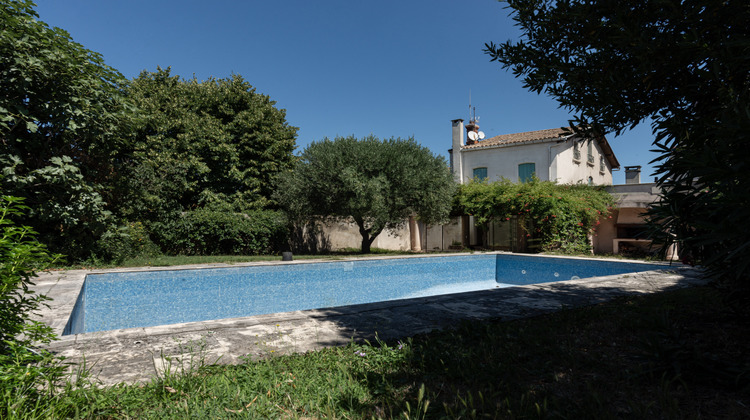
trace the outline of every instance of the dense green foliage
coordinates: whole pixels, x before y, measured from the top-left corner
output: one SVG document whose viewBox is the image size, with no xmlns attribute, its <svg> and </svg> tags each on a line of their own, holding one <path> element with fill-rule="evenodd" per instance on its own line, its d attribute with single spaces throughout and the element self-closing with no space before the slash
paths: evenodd
<svg viewBox="0 0 750 420">
<path fill-rule="evenodd" d="M 275 103 L 237 75 L 226 79 L 184 80 L 170 74 L 169 69 L 143 73 L 130 83 L 115 70 L 105 65 L 102 57 L 74 42 L 67 32 L 39 21 L 31 0 L 8 0 L 0 11 L 0 128 L 0 191 L 24 198 L 29 208 L 24 221 L 38 232 L 39 240 L 56 252 L 64 252 L 72 262 L 89 259 L 117 261 L 133 257 L 136 251 L 148 255 L 158 252 L 150 238 L 157 226 L 167 226 L 196 210 L 202 219 L 204 214 L 225 212 L 224 219 L 244 220 L 253 211 L 254 228 L 249 229 L 246 222 L 241 230 L 258 235 L 278 231 L 275 212 L 262 215 L 256 211 L 274 206 L 270 200 L 275 174 L 291 168 L 297 129 L 286 123 L 284 110 L 274 108 Z M 221 249 L 268 251 L 268 245 L 258 238 L 249 246 L 247 237 Z M 207 246 L 191 246 L 192 252 L 220 252 Z M 208 243 L 215 238 L 194 233 L 193 240 Z M 159 241 L 166 252 L 181 248 Z"/>
<path fill-rule="evenodd" d="M 30 1 L 10 0 L 4 2 L 0 14 L 0 134 L 0 167 L 4 176 L 0 183 L 3 193 L 25 198 L 29 209 L 25 222 L 39 232 L 39 239 L 56 251 L 63 251 L 76 257 L 87 254 L 98 236 L 107 228 L 109 215 L 105 207 L 101 186 L 111 181 L 117 170 L 117 157 L 124 145 L 121 127 L 127 126 L 131 116 L 122 88 L 126 81 L 117 71 L 105 65 L 101 56 L 72 41 L 68 33 L 58 28 L 53 29 L 38 20 Z"/>
<path fill-rule="evenodd" d="M 601 187 L 582 185 L 560 185 L 547 181 L 540 181 L 535 178 L 531 182 L 515 183 L 505 179 L 491 183 L 474 181 L 460 186 L 456 199 L 458 209 L 464 213 L 473 215 L 477 223 L 484 223 L 492 220 L 502 222 L 517 219 L 529 239 L 539 239 L 542 250 L 570 253 L 584 253 L 592 251 L 589 236 L 613 204 L 613 197 Z"/>
<path fill-rule="evenodd" d="M 285 111 L 276 109 L 268 96 L 256 92 L 252 86 L 237 75 L 224 79 L 210 79 L 200 82 L 195 79 L 183 80 L 170 74 L 170 70 L 158 69 L 155 73 L 144 72 L 134 80 L 127 91 L 130 98 L 139 109 L 141 117 L 137 125 L 128 177 L 122 182 L 128 182 L 125 195 L 119 198 L 122 214 L 130 219 L 145 221 L 165 221 L 180 212 L 206 207 L 218 210 L 244 211 L 267 207 L 272 191 L 272 179 L 278 172 L 291 168 L 297 128 L 288 125 L 285 119 Z"/>
<path fill-rule="evenodd" d="M 268 96 L 256 93 L 252 86 L 237 75 L 227 79 L 185 80 L 170 74 L 170 69 L 159 69 L 155 72 L 144 72 L 129 85 L 127 93 L 139 112 L 132 143 L 122 175 L 113 186 L 113 207 L 121 219 L 143 225 L 161 251 L 171 254 L 199 255 L 268 253 L 279 249 L 282 235 L 286 233 L 283 222 L 277 212 L 265 209 L 271 206 L 272 179 L 278 173 L 291 168 L 297 128 L 287 125 L 284 110 L 276 109 Z M 110 230 L 100 243 L 103 257 L 123 259 L 135 257 L 122 249 L 129 231 L 127 225 L 115 230 Z M 136 245 L 149 245 L 148 237 Z"/>
<path fill-rule="evenodd" d="M 216 211 L 208 209 L 198 209 L 184 213 L 181 217 L 153 223 L 153 237 L 166 253 L 173 255 L 245 255 L 270 254 L 283 248 L 287 232 L 286 218 L 279 212 L 266 210 L 249 211 L 245 213 L 235 213 L 228 211 Z"/>
<path fill-rule="evenodd" d="M 623 1 L 537 0 L 509 0 L 513 16 L 524 34 L 520 42 L 509 41 L 501 45 L 488 44 L 486 50 L 489 55 L 523 79 L 528 90 L 554 95 L 562 106 L 580 114 L 572 124 L 588 128 L 596 134 L 611 131 L 617 133 L 651 118 L 656 138 L 658 184 L 663 188 L 663 199 L 652 212 L 658 222 L 657 232 L 665 233 L 668 240 L 674 234 L 683 258 L 705 264 L 718 277 L 746 284 L 750 276 L 750 188 L 750 47 L 750 3 L 744 0 L 627 0 Z"/>
<path fill-rule="evenodd" d="M 14 220 L 22 217 L 27 208 L 21 205 L 22 199 L 8 196 L 0 196 L 0 203 L 0 402 L 0 418 L 13 418 L 16 411 L 28 410 L 45 398 L 45 388 L 62 376 L 63 369 L 54 357 L 44 349 L 34 349 L 37 344 L 50 342 L 55 336 L 50 327 L 32 319 L 34 313 L 47 299 L 44 295 L 35 294 L 30 288 L 37 271 L 45 269 L 59 257 L 48 253 L 45 246 L 39 243 L 34 237 L 35 232 L 29 227 L 17 225 Z"/>
<path fill-rule="evenodd" d="M 351 217 L 357 224 L 362 238 L 362 252 L 369 252 L 372 242 L 384 229 L 398 227 L 412 216 L 416 216 L 429 225 L 447 219 L 455 185 L 445 160 L 421 146 L 413 139 L 395 139 L 381 140 L 372 136 L 359 140 L 351 136 L 313 142 L 303 151 L 294 171 L 281 175 L 276 198 L 293 220 L 333 217 L 343 221 Z"/>
<path fill-rule="evenodd" d="M 102 234 L 96 244 L 96 253 L 90 260 L 97 263 L 108 262 L 118 264 L 130 259 L 142 257 L 152 257 L 162 254 L 161 249 L 152 240 L 147 229 L 141 222 L 128 222 L 123 225 L 117 226 L 113 226 Z"/>
<path fill-rule="evenodd" d="M 17 226 L 13 219 L 22 217 L 22 211 L 29 209 L 21 205 L 22 199 L 8 196 L 0 196 L 0 278 L 1 282 L 0 287 L 0 321 L 0 349 L 6 349 L 7 343 L 11 341 L 29 345 L 43 336 L 34 334 L 29 335 L 29 331 L 40 328 L 39 323 L 31 321 L 31 313 L 37 309 L 47 299 L 42 296 L 34 294 L 29 288 L 36 271 L 44 269 L 57 258 L 46 252 L 46 247 L 38 242 L 34 237 L 35 232 L 29 226 Z M 22 338 L 22 333 L 28 336 Z"/>
</svg>

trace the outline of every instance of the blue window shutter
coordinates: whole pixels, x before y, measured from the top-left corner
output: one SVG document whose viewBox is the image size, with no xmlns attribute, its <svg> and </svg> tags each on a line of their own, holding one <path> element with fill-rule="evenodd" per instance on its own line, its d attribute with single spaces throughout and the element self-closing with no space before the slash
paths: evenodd
<svg viewBox="0 0 750 420">
<path fill-rule="evenodd" d="M 481 167 L 479 168 L 475 168 L 473 171 L 473 178 L 475 178 L 479 180 L 483 180 L 487 178 L 487 168 L 485 167 Z"/>
<path fill-rule="evenodd" d="M 530 181 L 535 173 L 535 163 L 524 163 L 518 165 L 518 169 L 519 179 L 520 182 L 526 182 Z"/>
</svg>

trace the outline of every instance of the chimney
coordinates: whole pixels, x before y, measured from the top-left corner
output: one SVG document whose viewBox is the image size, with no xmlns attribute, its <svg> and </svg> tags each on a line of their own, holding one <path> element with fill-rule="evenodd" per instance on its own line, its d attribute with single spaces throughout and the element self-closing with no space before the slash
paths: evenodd
<svg viewBox="0 0 750 420">
<path fill-rule="evenodd" d="M 463 166 L 462 168 L 461 150 L 464 146 L 464 125 L 462 119 L 452 120 L 452 148 L 450 151 L 450 158 L 451 170 L 453 171 L 454 177 L 458 183 L 462 183 L 462 174 Z"/>
<path fill-rule="evenodd" d="M 626 166 L 625 169 L 626 184 L 640 184 L 640 178 L 641 166 Z"/>
<path fill-rule="evenodd" d="M 478 137 L 479 127 L 478 123 L 473 119 L 469 121 L 469 123 L 465 126 L 467 133 L 467 137 L 466 144 L 469 145 L 473 144 L 477 141 L 475 139 Z M 472 139 L 472 135 L 468 134 L 472 132 L 476 133 L 475 134 Z"/>
</svg>

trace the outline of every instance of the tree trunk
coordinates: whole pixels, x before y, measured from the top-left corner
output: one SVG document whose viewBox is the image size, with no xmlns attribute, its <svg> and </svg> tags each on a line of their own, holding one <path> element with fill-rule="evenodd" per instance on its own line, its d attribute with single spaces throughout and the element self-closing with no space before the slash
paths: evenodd
<svg viewBox="0 0 750 420">
<path fill-rule="evenodd" d="M 361 253 L 371 253 L 371 245 L 374 240 L 380 233 L 382 229 L 374 233 L 369 229 L 365 229 L 365 224 L 363 219 L 355 218 L 355 222 L 358 224 L 360 233 L 362 237 L 361 248 Z"/>
<path fill-rule="evenodd" d="M 372 252 L 371 251 L 371 245 L 375 238 L 374 236 L 368 238 L 364 236 L 362 238 L 361 247 L 361 251 L 363 254 Z"/>
</svg>

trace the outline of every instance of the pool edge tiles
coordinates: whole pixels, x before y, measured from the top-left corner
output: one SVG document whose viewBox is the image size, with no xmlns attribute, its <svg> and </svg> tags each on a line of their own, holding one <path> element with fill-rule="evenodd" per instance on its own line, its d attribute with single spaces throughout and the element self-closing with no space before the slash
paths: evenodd
<svg viewBox="0 0 750 420">
<path fill-rule="evenodd" d="M 86 280 L 84 277 L 83 283 L 74 304 L 73 309 L 61 335 L 67 335 L 76 334 L 81 331 L 85 331 L 85 308 Z"/>
<path fill-rule="evenodd" d="M 347 268 L 360 266 L 379 267 L 387 264 L 409 266 L 423 264 L 423 271 L 434 265 L 440 274 L 448 273 L 458 261 L 482 261 L 492 266 L 493 273 L 489 272 L 481 275 L 495 280 L 495 284 L 506 283 L 497 277 L 499 261 L 508 259 L 517 260 L 521 257 L 527 258 L 529 262 L 537 263 L 542 261 L 536 256 L 521 256 L 502 253 L 484 253 L 482 254 L 425 256 L 401 258 L 386 258 L 317 262 L 298 264 L 265 264 L 257 265 L 201 268 L 197 269 L 183 268 L 176 270 L 143 270 L 109 273 L 90 273 L 91 279 L 102 274 L 125 279 L 133 275 L 162 277 L 185 276 L 191 273 L 200 273 L 207 276 L 224 273 L 251 270 L 262 272 L 284 271 L 294 267 L 293 272 L 300 272 L 316 267 L 326 267 L 334 271 L 339 270 L 346 272 Z M 77 305 L 68 323 L 71 327 L 65 330 L 73 334 L 129 328 L 148 327 L 189 322 L 207 321 L 228 318 L 236 318 L 281 312 L 304 310 L 401 299 L 426 295 L 407 293 L 370 300 L 334 301 L 308 306 L 287 308 L 281 307 L 271 307 L 260 312 L 232 312 L 185 318 L 176 317 L 157 320 L 147 324 L 106 324 L 102 327 L 96 327 L 103 322 L 94 318 L 89 319 L 89 305 L 99 299 L 90 295 L 96 288 L 96 282 L 87 278 L 78 299 L 87 305 Z M 150 286 L 163 292 L 160 294 L 171 294 L 171 299 L 180 299 L 187 294 L 191 286 L 155 284 Z M 227 300 L 233 299 L 241 304 L 247 304 L 237 297 L 241 292 L 225 290 L 223 295 L 215 290 L 210 291 L 197 289 L 201 298 L 214 294 L 222 304 Z M 382 275 L 375 269 L 374 274 L 355 280 L 368 290 L 375 290 L 384 283 Z M 151 306 L 148 300 L 158 293 L 153 292 L 148 294 L 134 311 L 150 313 L 158 312 L 158 306 Z M 132 315 L 119 303 L 113 301 L 117 309 L 112 316 L 128 317 Z M 263 299 L 279 299 L 267 296 L 266 289 L 278 288 L 278 284 L 270 284 L 256 292 Z M 645 270 L 662 269 L 666 267 L 652 264 L 636 263 L 639 269 Z M 399 274 L 398 281 L 404 284 L 410 278 L 408 274 Z M 453 290 L 449 289 L 444 294 L 483 289 Z M 564 280 L 553 277 L 533 283 Z M 425 287 L 441 286 L 445 285 L 437 281 Z M 299 294 L 298 290 L 308 285 L 301 283 L 297 286 L 295 294 Z M 590 259 L 578 259 L 579 262 L 599 261 Z M 515 284 L 530 284 L 528 281 Z M 561 257 L 551 257 L 559 261 Z M 614 263 L 629 265 L 619 261 Z M 205 284 L 214 284 L 211 280 Z M 286 299 L 292 299 L 288 293 Z M 119 280 L 115 283 L 129 280 Z"/>
</svg>

